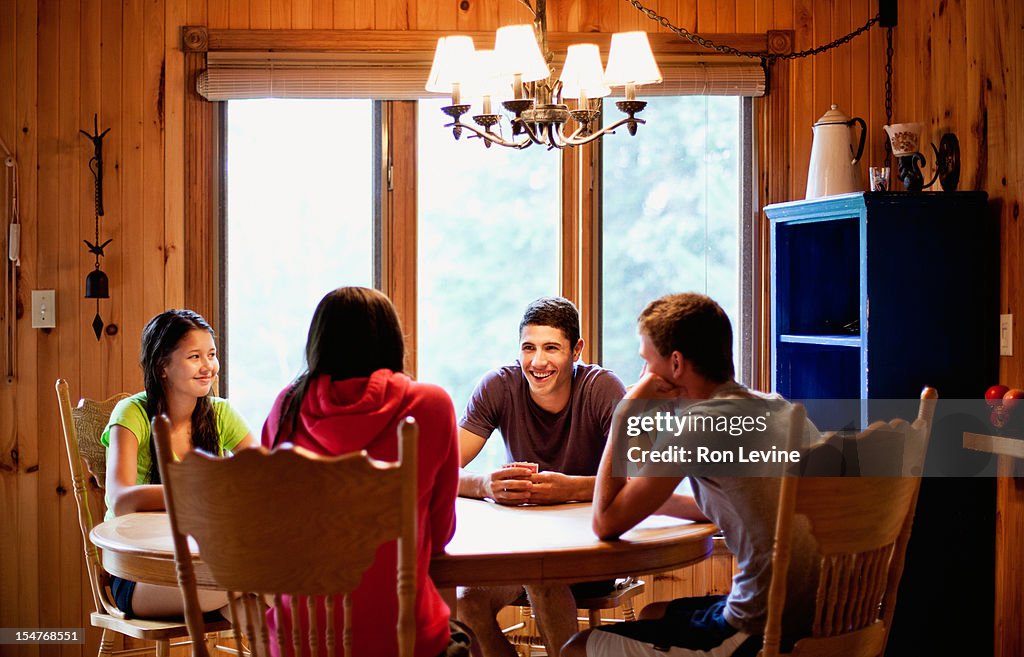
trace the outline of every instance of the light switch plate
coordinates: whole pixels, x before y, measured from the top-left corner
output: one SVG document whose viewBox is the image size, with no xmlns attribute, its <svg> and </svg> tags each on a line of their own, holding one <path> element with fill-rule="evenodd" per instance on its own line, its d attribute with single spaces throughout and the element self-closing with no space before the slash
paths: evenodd
<svg viewBox="0 0 1024 657">
<path fill-rule="evenodd" d="M 1013 324 L 1013 318 L 1012 314 L 1000 314 L 1000 356 L 1012 356 Z"/>
<path fill-rule="evenodd" d="M 54 328 L 56 325 L 55 321 L 56 317 L 55 290 L 32 290 L 32 328 Z"/>
</svg>

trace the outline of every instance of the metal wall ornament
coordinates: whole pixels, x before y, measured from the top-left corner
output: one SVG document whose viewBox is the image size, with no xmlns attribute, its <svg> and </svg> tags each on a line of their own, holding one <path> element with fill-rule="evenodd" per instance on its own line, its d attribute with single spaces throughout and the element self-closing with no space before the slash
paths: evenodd
<svg viewBox="0 0 1024 657">
<path fill-rule="evenodd" d="M 923 123 L 901 123 L 884 126 L 884 131 L 888 134 L 892 152 L 897 157 L 898 175 L 906 191 L 919 192 L 930 187 L 938 180 L 941 184 L 943 190 L 948 192 L 955 191 L 960 178 L 960 152 L 958 139 L 954 133 L 948 133 L 942 136 L 939 148 L 931 144 L 935 157 L 935 173 L 926 185 L 920 168 L 926 164 L 926 157 L 921 153 Z"/>
<path fill-rule="evenodd" d="M 94 147 L 94 154 L 89 163 L 89 168 L 94 177 L 95 183 L 95 233 L 94 242 L 83 240 L 88 248 L 88 252 L 95 255 L 94 270 L 87 275 L 85 286 L 85 298 L 96 299 L 96 314 L 91 326 L 99 342 L 104 327 L 104 323 L 99 312 L 99 299 L 109 298 L 109 278 L 100 268 L 100 257 L 104 256 L 104 248 L 111 243 L 112 238 L 101 243 L 99 236 L 99 218 L 104 215 L 103 200 L 103 174 L 102 141 L 111 128 L 107 128 L 100 134 L 98 130 L 98 117 L 94 114 L 94 129 L 92 135 L 80 129 L 81 134 L 90 139 Z"/>
</svg>

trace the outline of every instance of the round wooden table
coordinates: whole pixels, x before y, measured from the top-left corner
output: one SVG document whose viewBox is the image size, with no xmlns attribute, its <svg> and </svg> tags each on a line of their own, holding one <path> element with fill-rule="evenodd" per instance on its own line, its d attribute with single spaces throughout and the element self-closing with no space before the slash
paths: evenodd
<svg viewBox="0 0 1024 657">
<path fill-rule="evenodd" d="M 467 585 L 488 586 L 510 584 L 560 583 L 604 579 L 670 570 L 701 561 L 711 554 L 714 526 L 660 516 L 650 517 L 617 541 L 598 541 L 591 529 L 591 504 L 585 503 L 550 506 L 506 507 L 486 501 L 459 498 L 456 505 L 457 531 L 444 553 L 432 559 L 431 577 L 439 588 Z M 177 584 L 169 525 L 165 513 L 132 513 L 98 524 L 91 533 L 92 542 L 102 550 L 102 563 L 108 572 L 126 579 L 173 586 Z M 199 557 L 195 544 L 191 542 L 198 587 L 218 588 Z"/>
<path fill-rule="evenodd" d="M 591 526 L 591 505 L 587 503 L 517 507 L 503 506 L 488 501 L 458 498 L 456 533 L 445 552 L 431 560 L 431 576 L 438 587 L 573 582 L 621 577 L 670 570 L 701 561 L 710 555 L 715 527 L 662 516 L 650 517 L 616 541 L 601 541 L 594 536 Z"/>
</svg>

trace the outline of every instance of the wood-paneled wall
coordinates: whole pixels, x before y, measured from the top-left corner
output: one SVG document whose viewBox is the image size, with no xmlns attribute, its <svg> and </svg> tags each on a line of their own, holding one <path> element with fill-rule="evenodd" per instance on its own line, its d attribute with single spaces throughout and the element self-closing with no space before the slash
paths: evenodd
<svg viewBox="0 0 1024 657">
<path fill-rule="evenodd" d="M 60 434 L 53 382 L 59 375 L 71 380 L 73 395 L 97 397 L 142 386 L 136 358 L 141 327 L 156 311 L 182 305 L 185 290 L 183 119 L 185 73 L 178 28 L 187 24 L 236 29 L 489 29 L 526 16 L 514 0 L 0 0 L 0 136 L 15 150 L 21 173 L 22 244 L 18 299 L 27 309 L 32 289 L 56 289 L 58 329 L 32 330 L 27 312 L 18 316 L 18 377 L 13 384 L 0 381 L 0 627 L 83 626 L 88 602 L 75 512 Z M 1018 314 L 1013 356 L 1001 358 L 1002 381 L 1024 387 L 1024 286 L 1019 273 L 1023 257 L 1019 215 L 1024 189 L 1024 126 L 1018 109 L 1024 105 L 1024 10 L 1019 3 L 996 0 L 928 0 L 903 3 L 895 40 L 895 121 L 924 120 L 934 140 L 947 129 L 958 133 L 963 151 L 962 188 L 988 190 L 1002 226 L 1001 306 Z M 882 161 L 884 150 L 884 31 L 878 29 L 832 53 L 791 63 L 784 165 L 767 173 L 771 180 L 786 180 L 790 199 L 803 197 L 813 121 L 833 102 L 869 124 L 869 144 L 862 166 Z M 863 23 L 875 10 L 875 0 L 647 0 L 647 4 L 679 26 L 705 33 L 793 29 L 798 50 L 825 42 Z M 1009 479 L 1001 484 L 1000 535 L 1000 582 L 1010 582 L 996 608 L 1004 656 L 1022 653 L 1021 569 L 1010 561 L 1024 548 L 1024 486 Z M 101 129 L 112 128 L 105 142 L 106 215 L 101 219 L 100 238 L 113 237 L 102 266 L 111 279 L 111 297 L 98 305 L 111 330 L 98 342 L 89 327 L 97 305 L 82 298 L 84 278 L 93 264 L 81 240 L 93 234 L 92 179 L 87 170 L 91 144 L 77 131 L 91 128 L 94 113 Z M 549 4 L 549 28 L 560 32 L 657 28 L 624 0 L 553 0 Z M 23 647 L 21 654 L 82 654 L 81 647 Z M 97 636 L 90 632 L 86 653 L 95 652 Z"/>
</svg>

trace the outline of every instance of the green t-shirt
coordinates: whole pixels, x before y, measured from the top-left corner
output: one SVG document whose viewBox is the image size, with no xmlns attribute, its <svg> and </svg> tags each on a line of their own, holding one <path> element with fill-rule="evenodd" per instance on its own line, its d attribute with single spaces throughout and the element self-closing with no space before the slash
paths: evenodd
<svg viewBox="0 0 1024 657">
<path fill-rule="evenodd" d="M 146 410 L 147 394 L 143 391 L 120 401 L 115 407 L 101 437 L 101 443 L 109 449 L 111 428 L 115 425 L 124 427 L 132 432 L 138 440 L 137 474 L 136 485 L 146 484 L 150 482 L 151 453 L 150 449 L 151 431 L 150 419 Z M 250 432 L 243 418 L 226 400 L 218 397 L 209 397 L 213 408 L 221 454 L 226 450 L 233 450 Z M 113 518 L 111 499 L 106 500 L 108 509 L 106 519 Z"/>
</svg>

